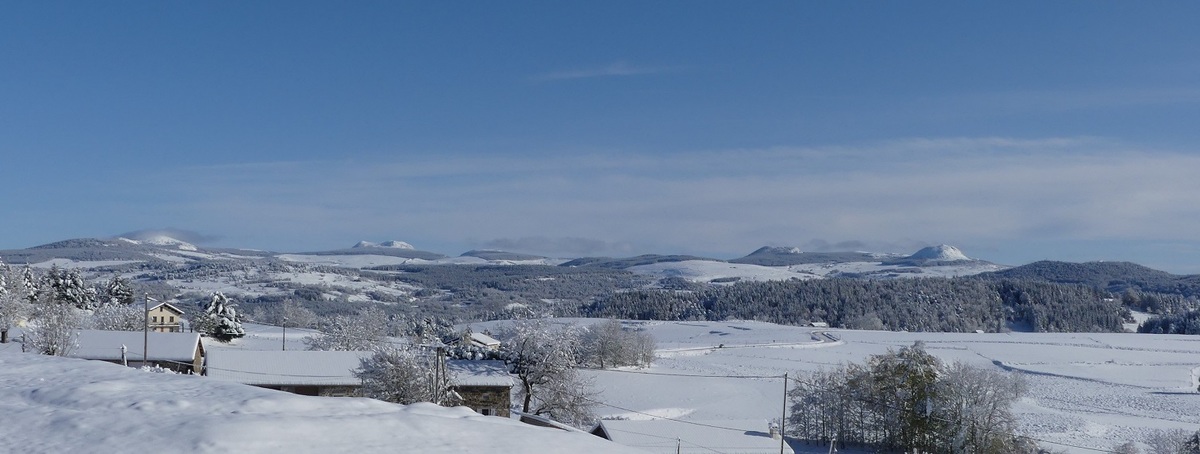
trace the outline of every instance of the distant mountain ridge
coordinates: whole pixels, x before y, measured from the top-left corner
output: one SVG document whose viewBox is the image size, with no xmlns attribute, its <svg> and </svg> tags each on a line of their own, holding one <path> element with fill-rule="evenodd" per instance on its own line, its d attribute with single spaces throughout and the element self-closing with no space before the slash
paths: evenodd
<svg viewBox="0 0 1200 454">
<path fill-rule="evenodd" d="M 415 250 L 414 246 L 406 242 L 394 240 L 391 240 L 380 243 L 375 243 L 367 241 L 360 241 L 351 248 L 372 248 L 376 247 L 381 248 L 393 248 L 400 249 Z"/>
</svg>

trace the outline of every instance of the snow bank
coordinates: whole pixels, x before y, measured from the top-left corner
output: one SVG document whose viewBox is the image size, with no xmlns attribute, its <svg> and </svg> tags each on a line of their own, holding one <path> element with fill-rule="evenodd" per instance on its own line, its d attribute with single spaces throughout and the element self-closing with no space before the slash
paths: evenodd
<svg viewBox="0 0 1200 454">
<path fill-rule="evenodd" d="M 428 404 L 402 406 L 368 399 L 307 397 L 212 380 L 207 377 L 154 374 L 105 363 L 0 351 L 0 414 L 5 415 L 0 434 L 4 449 L 29 453 L 206 452 L 270 453 L 387 452 L 459 453 L 466 452 L 637 452 L 590 435 L 525 425 L 509 419 L 479 415 L 465 408 L 443 408 Z"/>
</svg>

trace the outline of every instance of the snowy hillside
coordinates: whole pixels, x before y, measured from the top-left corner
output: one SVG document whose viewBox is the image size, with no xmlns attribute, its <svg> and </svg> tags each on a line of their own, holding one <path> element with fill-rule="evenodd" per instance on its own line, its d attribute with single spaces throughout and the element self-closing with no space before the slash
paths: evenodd
<svg viewBox="0 0 1200 454">
<path fill-rule="evenodd" d="M 334 452 L 377 453 L 411 452 L 436 453 L 491 452 L 515 453 L 578 452 L 611 453 L 638 452 L 588 434 L 526 425 L 509 419 L 479 415 L 465 408 L 443 408 L 428 404 L 405 406 L 360 398 L 329 398 L 301 396 L 213 380 L 204 377 L 155 374 L 100 362 L 0 351 L 0 414 L 4 415 L 4 424 L 0 424 L 0 449 L 8 452 L 41 453 L 87 452 L 94 453 L 161 452 L 186 453 L 327 453 Z"/>
<path fill-rule="evenodd" d="M 909 256 L 908 259 L 919 260 L 948 261 L 965 261 L 972 260 L 968 257 L 957 248 L 953 246 L 943 244 L 942 245 L 926 247 Z"/>
<path fill-rule="evenodd" d="M 391 240 L 380 243 L 375 243 L 367 241 L 361 241 L 354 245 L 353 248 L 380 247 L 400 249 L 415 250 L 414 246 L 406 242 L 394 240 Z"/>
</svg>

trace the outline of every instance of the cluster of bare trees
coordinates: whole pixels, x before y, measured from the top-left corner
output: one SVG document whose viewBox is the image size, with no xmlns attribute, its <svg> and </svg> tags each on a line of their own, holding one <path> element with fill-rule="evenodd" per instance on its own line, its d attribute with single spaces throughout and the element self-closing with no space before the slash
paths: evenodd
<svg viewBox="0 0 1200 454">
<path fill-rule="evenodd" d="M 581 333 L 579 359 L 581 365 L 603 369 L 611 367 L 632 366 L 647 366 L 653 361 L 656 342 L 648 332 L 625 328 L 620 321 L 611 319 L 586 327 Z"/>
<path fill-rule="evenodd" d="M 1190 433 L 1182 429 L 1171 429 L 1169 430 L 1157 430 L 1150 434 L 1143 442 L 1149 447 L 1144 452 L 1135 442 L 1127 442 L 1114 447 L 1109 451 L 1114 454 L 1200 454 L 1200 430 Z"/>
<path fill-rule="evenodd" d="M 804 375 L 790 393 L 791 411 L 788 421 L 788 434 L 800 439 L 896 451 L 916 450 L 928 453 L 1015 453 L 1036 451 L 1036 444 L 1016 436 L 1016 421 L 1010 410 L 1011 404 L 1024 393 L 1025 385 L 1019 376 L 983 369 L 960 363 L 945 364 L 925 351 L 923 345 L 919 342 L 910 347 L 871 357 L 865 365 L 855 364 Z"/>
</svg>

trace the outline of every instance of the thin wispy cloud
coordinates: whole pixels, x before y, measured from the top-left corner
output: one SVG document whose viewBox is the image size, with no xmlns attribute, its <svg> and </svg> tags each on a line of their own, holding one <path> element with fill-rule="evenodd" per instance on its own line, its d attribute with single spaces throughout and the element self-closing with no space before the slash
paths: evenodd
<svg viewBox="0 0 1200 454">
<path fill-rule="evenodd" d="M 657 74 L 665 72 L 672 68 L 661 66 L 648 66 L 634 65 L 623 61 L 619 61 L 600 67 L 574 69 L 552 72 L 536 76 L 532 78 L 537 81 L 556 81 L 611 77 L 622 77 Z"/>
<path fill-rule="evenodd" d="M 508 156 L 501 160 L 470 156 L 364 165 L 352 162 L 284 163 L 200 172 L 193 169 L 154 184 L 168 193 L 171 203 L 147 208 L 151 212 L 166 213 L 197 230 L 264 238 L 290 245 L 290 238 L 338 238 L 347 245 L 364 238 L 397 239 L 444 253 L 477 246 L 582 254 L 690 253 L 734 257 L 768 244 L 815 248 L 813 238 L 842 247 L 950 243 L 969 248 L 973 244 L 1021 243 L 1026 238 L 1083 240 L 1134 239 L 1153 241 L 1190 241 L 1200 217 L 1194 198 L 1200 187 L 1193 170 L 1200 167 L 1200 155 L 1133 148 L 1092 138 L 1005 139 L 989 138 L 908 139 L 844 147 L 849 158 L 828 149 L 790 148 L 669 154 L 566 155 L 553 158 Z"/>
</svg>

